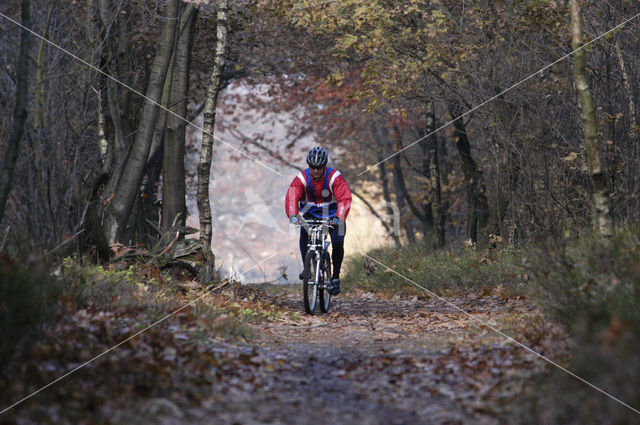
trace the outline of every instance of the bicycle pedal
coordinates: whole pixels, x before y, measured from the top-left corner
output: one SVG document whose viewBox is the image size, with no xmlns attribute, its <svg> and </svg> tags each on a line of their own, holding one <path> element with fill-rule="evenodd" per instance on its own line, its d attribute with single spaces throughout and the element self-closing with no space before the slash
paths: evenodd
<svg viewBox="0 0 640 425">
<path fill-rule="evenodd" d="M 340 285 L 340 280 L 338 279 L 336 279 L 331 282 L 329 292 L 332 295 L 336 295 L 340 294 L 341 290 Z"/>
</svg>

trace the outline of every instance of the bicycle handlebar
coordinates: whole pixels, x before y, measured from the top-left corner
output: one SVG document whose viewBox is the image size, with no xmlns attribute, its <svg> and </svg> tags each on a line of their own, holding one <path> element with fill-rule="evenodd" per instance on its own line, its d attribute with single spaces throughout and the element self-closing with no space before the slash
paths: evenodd
<svg viewBox="0 0 640 425">
<path fill-rule="evenodd" d="M 302 217 L 299 217 L 300 221 L 295 225 L 309 227 L 313 225 L 319 226 L 326 225 L 326 226 L 334 229 L 335 225 L 331 223 L 331 219 L 308 219 L 308 220 Z"/>
</svg>

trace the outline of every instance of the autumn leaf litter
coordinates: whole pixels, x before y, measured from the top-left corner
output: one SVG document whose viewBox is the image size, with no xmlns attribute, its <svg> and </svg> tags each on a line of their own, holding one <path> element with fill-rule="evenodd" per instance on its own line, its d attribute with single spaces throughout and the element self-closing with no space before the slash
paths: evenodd
<svg viewBox="0 0 640 425">
<path fill-rule="evenodd" d="M 313 316 L 304 315 L 300 291 L 286 291 L 277 295 L 261 288 L 235 285 L 205 299 L 205 304 L 218 313 L 209 315 L 202 306 L 185 310 L 128 342 L 19 406 L 6 418 L 13 423 L 177 423 L 307 424 L 316 423 L 400 424 L 433 423 L 499 423 L 518 400 L 527 382 L 544 372 L 545 365 L 529 353 L 479 325 L 476 321 L 435 299 L 395 296 L 390 298 L 358 291 L 333 298 L 331 313 Z M 9 393 L 12 398 L 35 390 L 131 335 L 150 322 L 147 313 L 132 311 L 94 311 L 87 307 L 65 317 L 59 317 L 27 361 L 14 370 Z M 453 303 L 544 354 L 566 355 L 568 345 L 558 329 L 545 323 L 528 300 L 470 294 L 449 298 Z"/>
</svg>

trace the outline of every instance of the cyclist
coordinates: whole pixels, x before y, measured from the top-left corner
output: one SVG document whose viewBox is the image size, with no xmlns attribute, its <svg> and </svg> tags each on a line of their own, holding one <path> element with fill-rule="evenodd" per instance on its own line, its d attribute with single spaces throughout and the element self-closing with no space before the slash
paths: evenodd
<svg viewBox="0 0 640 425">
<path fill-rule="evenodd" d="M 331 279 L 331 295 L 336 295 L 340 293 L 340 271 L 344 253 L 344 241 L 346 230 L 346 225 L 345 221 L 350 209 L 352 198 L 350 190 L 344 178 L 339 171 L 327 166 L 328 154 L 326 150 L 319 146 L 315 146 L 308 153 L 306 160 L 309 167 L 296 176 L 288 189 L 285 199 L 285 211 L 291 223 L 296 224 L 300 222 L 300 217 L 307 219 L 330 219 L 333 226 L 330 235 L 332 246 L 332 261 L 333 269 Z M 302 225 L 300 233 L 299 245 L 303 263 L 307 250 L 308 233 Z M 303 272 L 299 277 L 303 280 Z"/>
</svg>

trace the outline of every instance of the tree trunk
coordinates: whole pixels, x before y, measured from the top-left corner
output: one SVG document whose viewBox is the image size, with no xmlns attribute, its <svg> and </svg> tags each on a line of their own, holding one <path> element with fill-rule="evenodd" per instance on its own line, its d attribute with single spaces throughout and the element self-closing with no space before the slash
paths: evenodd
<svg viewBox="0 0 640 425">
<path fill-rule="evenodd" d="M 586 61 L 584 49 L 580 49 L 574 53 L 574 78 L 578 93 L 584 126 L 585 141 L 587 161 L 593 184 L 593 199 L 596 211 L 596 222 L 599 233 L 605 237 L 611 237 L 613 233 L 613 224 L 611 216 L 611 204 L 605 171 L 601 161 L 597 136 L 597 125 L 594 104 L 587 77 L 586 66 Z M 572 48 L 575 50 L 583 46 L 583 34 L 581 8 L 580 0 L 570 0 L 572 39 Z"/>
<path fill-rule="evenodd" d="M 17 73 L 16 102 L 14 112 L 14 119 L 7 144 L 7 150 L 5 156 L 0 183 L 0 223 L 4 215 L 6 203 L 11 189 L 14 172 L 18 157 L 20 141 L 23 135 L 27 114 L 28 80 L 29 68 L 28 59 L 30 43 L 30 34 L 26 29 L 22 29 L 20 42 L 17 69 Z M 27 28 L 31 28 L 30 0 L 22 0 L 21 7 L 21 13 L 22 25 Z"/>
<path fill-rule="evenodd" d="M 484 240 L 484 232 L 487 226 L 489 217 L 489 211 L 488 202 L 486 197 L 483 176 L 471 154 L 470 144 L 463 119 L 459 118 L 453 122 L 456 138 L 456 147 L 461 157 L 462 169 L 466 183 L 468 208 L 467 215 L 467 237 L 470 244 L 475 245 L 478 241 L 479 233 Z M 452 119 L 461 116 L 460 106 L 456 105 L 450 105 L 449 110 Z"/>
<path fill-rule="evenodd" d="M 136 231 L 138 242 L 145 240 L 148 246 L 156 242 L 161 235 L 158 235 L 158 228 L 162 229 L 160 212 L 155 203 L 157 196 L 157 184 L 163 172 L 164 165 L 167 128 L 170 119 L 174 118 L 180 122 L 185 122 L 166 111 L 168 109 L 175 113 L 179 113 L 171 106 L 181 101 L 177 98 L 172 98 L 174 91 L 174 78 L 179 59 L 179 38 L 190 19 L 191 11 L 196 9 L 193 4 L 189 4 L 179 15 L 180 19 L 174 38 L 171 60 L 165 78 L 161 100 L 162 107 L 159 112 L 155 130 L 153 136 L 145 174 L 143 179 L 145 183 L 142 188 L 142 198 L 139 203 L 136 199 L 126 230 L 131 230 L 131 239 Z M 181 179 L 184 180 L 184 166 Z M 185 112 L 182 117 L 186 116 L 186 102 L 185 105 Z M 149 225 L 149 220 L 154 226 Z"/>
<path fill-rule="evenodd" d="M 179 4 L 179 0 L 170 0 L 165 7 L 165 20 L 162 30 L 158 49 L 151 70 L 146 95 L 150 100 L 145 101 L 134 141 L 126 160 L 119 180 L 105 216 L 105 233 L 110 241 L 118 240 L 124 232 L 131 210 L 137 196 L 148 159 L 152 140 L 158 117 L 158 104 L 161 100 L 163 88 L 171 56 L 176 26 Z"/>
<path fill-rule="evenodd" d="M 200 241 L 203 254 L 206 263 L 201 272 L 201 281 L 206 284 L 212 280 L 215 266 L 215 258 L 211 249 L 212 237 L 212 219 L 209 192 L 209 183 L 214 135 L 215 115 L 222 74 L 224 70 L 227 40 L 227 23 L 228 0 L 218 0 L 217 25 L 217 41 L 214 65 L 207 91 L 204 110 L 203 137 L 200 160 L 198 167 L 197 198 L 200 220 Z"/>
<path fill-rule="evenodd" d="M 400 172 L 392 172 L 393 180 L 394 193 L 399 213 L 400 224 L 404 230 L 409 245 L 414 245 L 416 242 L 416 236 L 414 227 L 410 216 L 405 219 L 403 217 L 404 213 L 407 212 L 405 197 L 407 191 L 404 183 L 404 177 L 401 169 Z M 382 135 L 383 145 L 386 149 L 389 145 L 393 146 L 390 137 L 388 129 L 385 127 L 382 128 Z M 381 173 L 386 173 L 386 168 L 383 159 L 384 151 L 380 151 L 378 155 L 378 162 L 380 163 Z M 400 166 L 400 161 L 396 161 L 394 160 L 392 168 L 394 169 Z M 395 243 L 400 246 L 399 240 Z M 383 189 L 385 184 L 383 180 Z"/>
<path fill-rule="evenodd" d="M 111 150 L 111 163 L 109 168 L 104 168 L 105 172 L 111 170 L 112 174 L 106 188 L 106 193 L 114 193 L 121 174 L 121 167 L 126 159 L 127 145 L 127 132 L 124 128 L 123 118 L 118 101 L 118 88 L 115 83 L 108 79 L 105 83 L 107 98 L 107 105 L 109 114 L 113 128 L 113 137 L 110 141 L 109 149 Z"/>
<path fill-rule="evenodd" d="M 406 234 L 408 243 L 413 246 L 416 242 L 416 236 L 414 226 L 412 221 L 410 217 L 404 221 L 402 218 L 403 213 L 405 212 L 407 207 L 405 199 L 402 193 L 401 185 L 401 181 L 397 173 L 393 173 L 394 183 L 395 195 L 400 213 L 401 223 L 402 224 Z"/>
<path fill-rule="evenodd" d="M 381 180 L 383 191 L 383 197 L 386 204 L 387 213 L 394 210 L 390 206 L 392 202 L 390 193 L 387 173 L 384 161 L 382 155 L 378 155 L 378 161 L 380 162 L 380 166 Z M 399 235 L 394 231 L 392 226 L 391 235 L 397 247 L 401 246 Z"/>
<path fill-rule="evenodd" d="M 438 155 L 438 148 L 437 137 L 434 132 L 435 128 L 435 119 L 434 106 L 431 100 L 427 106 L 427 131 L 430 136 L 428 142 L 429 169 L 431 192 L 431 205 L 433 218 L 436 230 L 435 237 L 435 244 L 438 249 L 444 247 L 445 241 L 445 215 L 442 207 L 441 194 L 440 173 Z"/>
<path fill-rule="evenodd" d="M 163 154 L 163 184 L 161 226 L 163 232 L 169 231 L 175 223 L 184 225 L 186 221 L 186 204 L 185 200 L 186 192 L 184 163 L 186 131 L 185 121 L 187 112 L 187 99 L 189 88 L 189 75 L 191 55 L 191 49 L 197 10 L 191 3 L 186 8 L 181 21 L 181 26 L 174 62 L 173 79 L 169 101 L 170 110 L 183 119 L 171 114 L 167 118 L 167 127 L 165 132 Z M 183 28 L 182 20 L 186 20 Z"/>
<path fill-rule="evenodd" d="M 628 145 L 629 149 L 629 156 L 630 160 L 626 161 L 627 165 L 627 172 L 630 175 L 638 175 L 635 171 L 637 163 L 640 127 L 638 126 L 636 114 L 636 106 L 634 100 L 634 95 L 628 71 L 620 45 L 620 39 L 618 38 L 615 44 L 616 52 L 618 63 L 622 76 L 624 89 L 627 99 L 627 109 L 629 116 Z M 630 217 L 636 209 L 632 205 L 634 204 L 629 202 L 629 198 L 640 199 L 635 188 L 637 184 L 632 183 L 627 189 L 628 193 L 626 203 L 626 216 Z M 637 179 L 632 180 L 637 182 Z M 612 169 L 611 165 L 609 168 Z"/>
<path fill-rule="evenodd" d="M 619 45 L 619 39 L 617 39 L 615 45 L 618 63 L 623 79 L 623 85 L 627 98 L 627 107 L 629 115 L 630 137 L 632 142 L 636 139 L 639 129 L 638 128 L 636 116 L 636 107 L 634 102 L 632 88 L 630 82 L 623 55 Z"/>
<path fill-rule="evenodd" d="M 377 134 L 384 140 L 379 144 L 378 157 L 378 161 L 380 164 L 380 170 L 381 182 L 383 193 L 383 198 L 387 205 L 386 207 L 387 213 L 394 210 L 390 206 L 391 202 L 392 204 L 387 172 L 384 160 L 384 153 L 383 148 L 387 145 L 388 139 L 388 131 L 383 126 L 382 134 Z M 394 232 L 392 227 L 391 235 L 393 239 L 396 246 L 401 246 L 399 235 Z"/>
<path fill-rule="evenodd" d="M 134 105 L 133 98 L 130 92 L 111 79 L 104 77 L 100 86 L 104 91 L 105 106 L 103 111 L 106 115 L 108 134 L 107 161 L 103 163 L 102 172 L 108 174 L 108 179 L 101 190 L 103 199 L 107 201 L 116 190 L 134 133 L 133 123 L 138 122 L 137 115 L 138 108 Z M 114 36 L 99 38 L 92 28 L 88 29 L 89 37 L 95 39 L 93 49 L 100 49 L 101 56 L 100 62 L 105 68 L 105 72 L 111 75 L 130 75 L 130 80 L 126 84 L 133 85 L 137 71 L 132 68 L 133 63 L 118 52 L 129 52 L 132 47 L 131 37 L 128 36 L 130 28 L 126 20 L 118 19 L 112 22 L 107 16 L 111 13 L 118 14 L 129 14 L 128 3 L 124 2 L 112 11 L 108 11 L 108 7 L 113 5 L 101 1 L 87 0 L 95 6 L 88 5 L 88 11 L 94 10 L 95 14 L 94 19 L 99 27 L 98 34 L 114 33 Z M 100 208 L 105 209 L 101 204 Z"/>
<path fill-rule="evenodd" d="M 510 149 L 509 156 L 509 161 L 507 165 L 503 166 L 498 165 L 501 174 L 506 175 L 505 181 L 509 184 L 505 184 L 504 190 L 498 190 L 499 199 L 490 229 L 488 231 L 503 238 L 505 243 L 510 243 L 511 239 L 508 230 L 504 228 L 505 221 L 510 206 L 513 214 L 516 209 L 513 203 L 513 195 L 518 183 L 521 171 L 518 154 L 515 150 Z M 516 220 L 512 215 L 512 219 L 511 229 Z"/>
<path fill-rule="evenodd" d="M 422 223 L 423 227 L 423 234 L 425 239 L 425 243 L 428 243 L 428 239 L 432 239 L 435 224 L 432 207 L 430 190 L 431 180 L 430 167 L 429 148 L 428 143 L 419 143 L 423 154 L 421 172 L 423 178 L 421 186 L 424 192 L 424 199 L 422 205 L 422 209 L 425 219 Z"/>
<path fill-rule="evenodd" d="M 393 157 L 394 165 L 394 175 L 396 179 L 396 188 L 400 191 L 399 196 L 403 197 L 412 212 L 420 221 L 423 225 L 423 230 L 424 232 L 423 237 L 427 237 L 428 230 L 433 224 L 433 222 L 429 220 L 433 217 L 427 215 L 424 210 L 422 211 L 418 208 L 408 192 L 401 162 L 402 157 L 402 153 L 401 153 Z M 401 138 L 399 131 L 396 131 L 397 139 L 395 147 L 398 152 L 403 149 Z"/>
<path fill-rule="evenodd" d="M 42 166 L 43 148 L 47 147 L 41 145 L 41 130 L 44 124 L 44 113 L 43 108 L 46 90 L 45 85 L 45 67 L 44 54 L 46 42 L 41 40 L 36 58 L 36 65 L 34 95 L 34 114 L 33 129 L 35 134 L 34 141 L 35 141 L 33 161 L 36 183 L 41 201 L 44 205 L 47 201 L 47 192 L 42 178 L 43 174 L 41 164 Z M 48 10 L 42 34 L 43 39 L 49 39 L 49 29 L 54 8 L 54 4 L 51 4 Z M 44 157 L 47 158 L 46 148 L 44 152 Z M 51 208 L 46 208 L 47 212 L 51 212 Z"/>
</svg>

